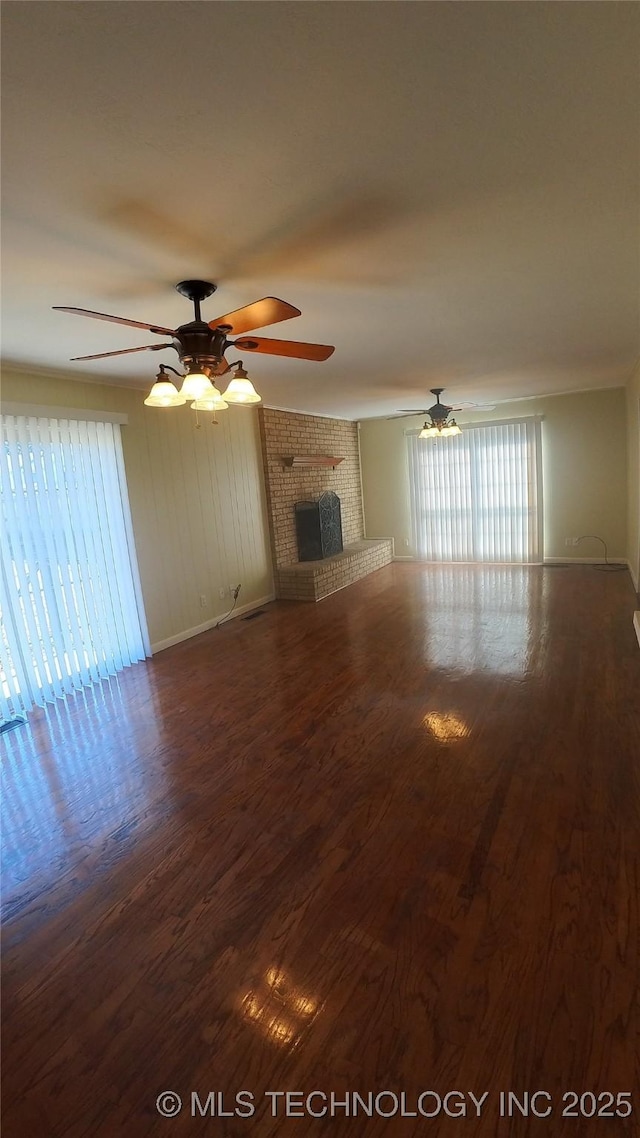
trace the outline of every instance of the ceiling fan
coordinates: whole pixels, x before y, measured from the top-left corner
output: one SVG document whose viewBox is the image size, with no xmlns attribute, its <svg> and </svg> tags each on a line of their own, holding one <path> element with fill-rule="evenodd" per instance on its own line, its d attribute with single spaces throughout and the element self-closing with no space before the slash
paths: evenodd
<svg viewBox="0 0 640 1138">
<path fill-rule="evenodd" d="M 440 395 L 444 392 L 443 388 L 430 389 L 432 394 L 436 396 L 436 403 L 428 409 L 401 409 L 395 417 L 413 415 L 425 415 L 429 416 L 430 421 L 426 421 L 419 435 L 420 438 L 457 435 L 462 432 L 455 419 L 448 418 L 454 413 L 472 407 L 482 406 L 488 410 L 492 409 L 491 405 L 481 405 L 473 403 L 464 403 L 456 407 L 449 406 L 440 402 Z"/>
<path fill-rule="evenodd" d="M 246 394 L 248 383 L 253 393 L 249 398 L 229 398 L 229 393 L 225 393 L 225 402 L 258 402 L 259 398 L 248 379 L 240 361 L 228 364 L 224 353 L 231 347 L 244 351 L 318 361 L 327 360 L 335 350 L 333 346 L 245 335 L 249 331 L 299 316 L 301 310 L 276 297 L 266 297 L 205 323 L 201 316 L 201 302 L 216 291 L 217 286 L 209 281 L 187 280 L 176 284 L 176 290 L 194 304 L 194 319 L 174 329 L 74 307 L 53 306 L 57 310 L 148 330 L 158 335 L 172 337 L 169 342 L 74 357 L 73 361 L 91 360 L 145 351 L 156 351 L 173 347 L 187 372 L 181 391 L 177 392 L 165 371 L 168 365 L 162 365 L 156 382 L 172 388 L 181 403 L 191 400 L 201 401 L 209 397 L 212 387 L 210 376 L 221 376 L 237 365 L 241 373 L 230 385 L 243 381 Z M 150 402 L 156 406 L 179 405 L 173 395 L 166 392 L 162 402 Z M 241 338 L 228 340 L 228 333 Z"/>
</svg>

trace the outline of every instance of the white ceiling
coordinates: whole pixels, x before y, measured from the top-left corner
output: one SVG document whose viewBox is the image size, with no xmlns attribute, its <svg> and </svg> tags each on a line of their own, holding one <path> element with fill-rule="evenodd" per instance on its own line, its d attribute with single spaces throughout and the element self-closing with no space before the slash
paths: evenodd
<svg viewBox="0 0 640 1138">
<path fill-rule="evenodd" d="M 244 363 L 270 405 L 353 418 L 387 414 L 405 406 L 430 406 L 429 387 L 444 386 L 447 401 L 494 400 L 624 384 L 639 352 L 638 5 L 623 3 L 382 3 L 28 2 L 3 3 L 3 358 L 111 383 L 148 387 L 159 362 L 177 363 L 173 351 L 67 365 L 68 357 L 153 342 L 153 334 L 51 311 L 52 305 L 74 305 L 174 327 L 192 318 L 190 305 L 171 287 L 182 278 L 204 277 L 220 284 L 202 312 L 207 319 L 266 295 L 278 295 L 302 309 L 302 316 L 263 334 L 336 344 L 336 354 L 325 364 L 257 356 Z"/>
</svg>

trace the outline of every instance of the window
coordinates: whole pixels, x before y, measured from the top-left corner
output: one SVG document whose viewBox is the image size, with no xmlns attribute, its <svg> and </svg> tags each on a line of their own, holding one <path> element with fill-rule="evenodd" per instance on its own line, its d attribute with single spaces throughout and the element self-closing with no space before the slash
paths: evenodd
<svg viewBox="0 0 640 1138">
<path fill-rule="evenodd" d="M 118 424 L 14 415 L 3 415 L 0 466 L 3 534 L 1 559 L 2 577 L 1 612 L 0 717 L 6 719 L 97 681 L 150 654 L 134 545 Z"/>
<path fill-rule="evenodd" d="M 542 505 L 539 419 L 531 418 L 465 428 L 460 436 L 427 440 L 408 436 L 411 507 L 415 546 L 418 556 L 429 561 L 530 563 L 542 560 Z"/>
</svg>

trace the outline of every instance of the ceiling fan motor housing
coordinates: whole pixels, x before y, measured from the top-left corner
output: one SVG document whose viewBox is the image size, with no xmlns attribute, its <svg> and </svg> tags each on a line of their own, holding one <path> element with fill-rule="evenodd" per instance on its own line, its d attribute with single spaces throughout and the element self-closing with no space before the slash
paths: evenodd
<svg viewBox="0 0 640 1138">
<path fill-rule="evenodd" d="M 217 364 L 222 360 L 225 350 L 229 345 L 225 331 L 219 328 L 212 330 L 206 322 L 196 320 L 179 327 L 174 335 L 173 344 L 182 362 L 196 360 L 204 364 Z"/>
<path fill-rule="evenodd" d="M 444 421 L 448 418 L 451 409 L 442 404 L 438 403 L 429 409 L 429 413 L 434 422 Z"/>
<path fill-rule="evenodd" d="M 440 396 L 445 389 L 441 388 L 431 389 L 431 393 L 436 396 L 436 403 L 429 410 L 429 414 L 435 426 L 446 421 L 452 409 L 452 408 L 440 402 Z"/>
</svg>

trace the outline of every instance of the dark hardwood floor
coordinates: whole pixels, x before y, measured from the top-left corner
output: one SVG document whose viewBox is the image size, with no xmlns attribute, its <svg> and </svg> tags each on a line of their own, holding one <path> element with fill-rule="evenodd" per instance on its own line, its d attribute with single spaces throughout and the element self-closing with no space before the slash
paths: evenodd
<svg viewBox="0 0 640 1138">
<path fill-rule="evenodd" d="M 270 1138 L 274 1135 L 388 1136 L 593 1138 L 637 1133 L 640 1098 L 637 1075 L 639 922 L 640 651 L 632 625 L 634 595 L 628 574 L 573 569 L 432 567 L 396 563 L 317 605 L 280 603 L 159 654 L 108 683 L 31 716 L 29 724 L 2 737 L 4 780 L 4 1138 L 219 1135 Z M 539 1116 L 501 1116 L 500 1091 L 531 1096 Z M 163 1091 L 178 1092 L 184 1104 L 174 1119 L 161 1118 L 155 1102 Z M 200 1117 L 198 1105 L 225 1110 L 228 1117 Z M 264 1097 L 288 1090 L 321 1098 Z M 479 1115 L 469 1093 L 486 1096 Z M 626 1092 L 633 1092 L 633 1114 L 626 1118 Z"/>
</svg>

